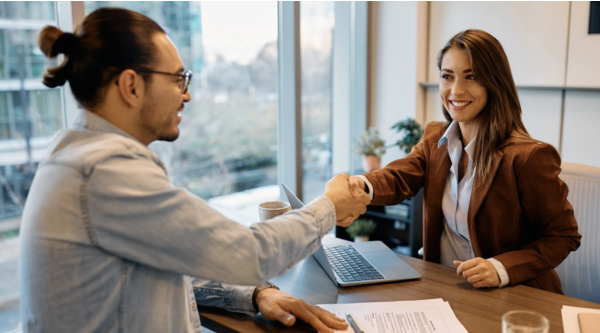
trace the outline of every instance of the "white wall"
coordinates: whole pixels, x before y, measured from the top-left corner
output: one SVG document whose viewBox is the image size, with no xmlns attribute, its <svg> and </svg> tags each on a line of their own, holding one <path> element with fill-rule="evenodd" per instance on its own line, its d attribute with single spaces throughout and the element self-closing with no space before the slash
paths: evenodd
<svg viewBox="0 0 600 333">
<path fill-rule="evenodd" d="M 373 77 L 372 104 L 374 115 L 374 124 L 388 145 L 399 139 L 397 133 L 389 128 L 395 123 L 406 118 L 415 118 L 419 91 L 418 83 L 425 77 L 425 63 L 423 58 L 418 59 L 417 55 L 420 49 L 418 37 L 419 33 L 419 17 L 426 21 L 426 5 L 415 2 L 376 2 L 372 7 L 376 12 L 375 38 L 371 44 L 375 49 L 372 70 L 376 71 Z M 397 147 L 393 147 L 383 156 L 382 161 L 384 165 L 397 158 L 404 156 Z M 419 70 L 420 63 L 423 68 Z"/>
<path fill-rule="evenodd" d="M 562 91 L 535 90 L 523 89 L 518 91 L 522 109 L 522 120 L 530 135 L 539 140 L 552 144 L 558 150 L 560 146 L 561 117 Z"/>
<path fill-rule="evenodd" d="M 571 86 L 596 87 L 600 88 L 600 34 L 596 34 L 588 35 L 590 4 L 588 0 L 583 2 L 572 2 L 571 15 L 567 77 L 567 86 Z"/>
<path fill-rule="evenodd" d="M 591 165 L 600 167 L 600 148 L 597 146 L 600 141 L 600 92 L 569 91 L 565 100 L 565 112 L 563 132 L 563 144 L 562 155 L 563 161 Z"/>
</svg>

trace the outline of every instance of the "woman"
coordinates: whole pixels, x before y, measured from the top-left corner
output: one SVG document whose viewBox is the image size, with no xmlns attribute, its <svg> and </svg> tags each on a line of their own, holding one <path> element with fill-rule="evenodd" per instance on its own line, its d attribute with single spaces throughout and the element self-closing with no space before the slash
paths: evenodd
<svg viewBox="0 0 600 333">
<path fill-rule="evenodd" d="M 384 169 L 351 178 L 351 184 L 365 189 L 372 197 L 372 205 L 395 205 L 412 196 L 424 187 L 424 259 L 457 268 L 457 272 L 476 288 L 522 284 L 562 294 L 560 280 L 554 269 L 573 251 L 579 247 L 581 239 L 571 205 L 567 200 L 567 186 L 559 178 L 561 160 L 556 150 L 550 145 L 531 138 L 521 120 L 521 109 L 517 92 L 506 55 L 501 45 L 493 36 L 482 30 L 466 30 L 452 37 L 439 53 L 438 66 L 440 73 L 439 87 L 446 123 L 431 123 L 426 127 L 423 142 L 417 145 L 408 156 L 390 163 Z"/>
</svg>

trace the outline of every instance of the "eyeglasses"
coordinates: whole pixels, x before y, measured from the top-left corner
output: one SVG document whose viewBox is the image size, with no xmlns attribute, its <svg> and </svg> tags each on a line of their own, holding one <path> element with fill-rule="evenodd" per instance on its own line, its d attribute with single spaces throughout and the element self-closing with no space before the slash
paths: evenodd
<svg viewBox="0 0 600 333">
<path fill-rule="evenodd" d="M 167 73 L 169 72 L 154 71 L 141 69 L 137 69 L 136 71 L 154 74 L 159 74 L 182 77 L 181 78 L 183 79 L 179 82 L 179 87 L 181 91 L 182 94 L 185 94 L 188 90 L 188 88 L 191 82 L 192 77 L 192 73 L 193 74 L 191 70 L 186 70 L 181 74 Z"/>
</svg>

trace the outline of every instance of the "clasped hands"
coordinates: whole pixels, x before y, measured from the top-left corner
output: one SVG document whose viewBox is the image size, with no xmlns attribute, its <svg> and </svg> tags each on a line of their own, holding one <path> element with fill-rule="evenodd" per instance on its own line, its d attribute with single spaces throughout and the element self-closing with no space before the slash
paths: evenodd
<svg viewBox="0 0 600 333">
<path fill-rule="evenodd" d="M 347 173 L 337 175 L 327 182 L 325 189 L 324 196 L 328 197 L 333 203 L 335 207 L 336 219 L 336 225 L 345 227 L 349 225 L 366 211 L 366 207 L 371 201 L 370 197 L 365 192 L 361 186 L 362 180 L 360 182 L 355 179 L 359 177 L 350 177 Z"/>
</svg>

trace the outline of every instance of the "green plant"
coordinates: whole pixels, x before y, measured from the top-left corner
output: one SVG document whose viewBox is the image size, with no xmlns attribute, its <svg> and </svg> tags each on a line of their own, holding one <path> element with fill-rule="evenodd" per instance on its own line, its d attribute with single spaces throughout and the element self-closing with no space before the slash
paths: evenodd
<svg viewBox="0 0 600 333">
<path fill-rule="evenodd" d="M 379 134 L 379 131 L 374 128 L 370 128 L 362 133 L 360 140 L 355 140 L 355 153 L 358 155 L 366 155 L 375 156 L 379 157 L 384 154 L 386 150 L 385 141 L 382 140 Z"/>
<path fill-rule="evenodd" d="M 373 220 L 369 219 L 357 219 L 351 224 L 347 227 L 345 231 L 347 232 L 350 237 L 354 238 L 360 236 L 368 236 L 373 233 L 377 225 Z"/>
<path fill-rule="evenodd" d="M 400 121 L 394 124 L 391 128 L 396 130 L 402 137 L 393 145 L 397 145 L 401 151 L 403 151 L 407 154 L 409 154 L 414 146 L 419 142 L 423 134 L 424 130 L 415 120 L 411 118 L 407 118 L 406 120 Z"/>
</svg>

